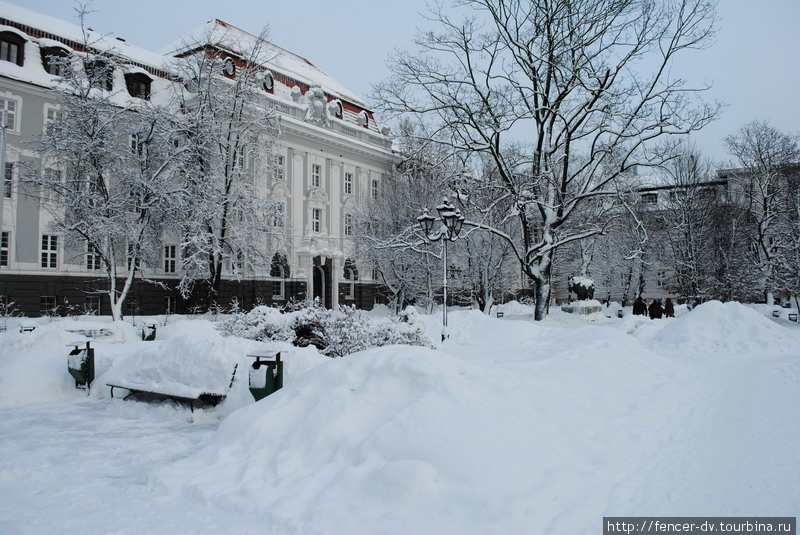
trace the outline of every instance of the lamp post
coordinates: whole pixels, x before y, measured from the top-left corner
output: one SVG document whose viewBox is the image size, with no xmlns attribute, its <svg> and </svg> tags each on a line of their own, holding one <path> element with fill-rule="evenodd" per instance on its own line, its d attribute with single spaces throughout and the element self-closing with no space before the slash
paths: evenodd
<svg viewBox="0 0 800 535">
<path fill-rule="evenodd" d="M 431 242 L 441 240 L 443 241 L 443 317 L 442 342 L 449 337 L 447 329 L 447 242 L 456 240 L 462 228 L 465 218 L 445 197 L 440 205 L 435 207 L 440 216 L 436 219 L 430 215 L 425 208 L 422 215 L 418 216 L 417 220 L 424 234 L 425 238 Z M 437 220 L 440 224 L 434 233 L 434 224 Z"/>
</svg>

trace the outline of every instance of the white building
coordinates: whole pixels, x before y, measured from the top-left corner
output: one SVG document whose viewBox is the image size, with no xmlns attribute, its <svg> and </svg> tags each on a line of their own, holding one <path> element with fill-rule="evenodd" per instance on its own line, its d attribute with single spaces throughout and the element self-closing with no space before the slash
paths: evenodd
<svg viewBox="0 0 800 535">
<path fill-rule="evenodd" d="M 277 223 L 285 228 L 288 239 L 272 243 L 275 261 L 269 272 L 250 272 L 237 281 L 229 273 L 217 297 L 222 306 L 234 302 L 246 309 L 258 303 L 281 303 L 293 297 L 317 296 L 327 307 L 351 303 L 369 309 L 374 302 L 377 286 L 371 279 L 371 266 L 359 266 L 352 260 L 352 213 L 359 199 L 380 195 L 381 184 L 394 162 L 387 130 L 380 131 L 373 114 L 359 98 L 307 60 L 265 41 L 262 45 L 269 52 L 264 63 L 263 106 L 274 107 L 280 115 L 282 133 L 275 162 L 251 162 L 257 187 L 283 204 L 283 216 Z M 80 27 L 0 1 L 0 105 L 7 119 L 2 209 L 2 246 L 0 254 L 0 299 L 13 303 L 27 315 L 42 314 L 65 301 L 107 313 L 104 302 L 92 293 L 99 282 L 87 264 L 86 255 L 65 250 L 61 239 L 49 229 L 49 213 L 41 207 L 45 200 L 17 188 L 21 164 L 40 165 L 30 145 L 57 112 L 52 89 L 59 79 L 59 74 L 46 58 L 82 48 L 83 39 Z M 143 98 L 167 102 L 170 85 L 178 83 L 170 69 L 171 59 L 202 51 L 229 58 L 233 77 L 242 59 L 238 51 L 222 44 L 215 36 L 226 34 L 226 42 L 253 42 L 257 37 L 216 19 L 194 33 L 207 36 L 202 47 L 179 47 L 167 54 L 154 53 L 91 31 L 91 46 L 113 54 L 126 68 L 115 70 L 108 89 L 123 103 L 126 99 Z M 144 276 L 166 283 L 168 291 L 139 281 L 129 297 L 128 312 L 151 314 L 184 310 L 188 305 L 176 292 L 175 254 L 181 254 L 165 242 L 164 254 L 158 265 L 144 266 Z"/>
</svg>

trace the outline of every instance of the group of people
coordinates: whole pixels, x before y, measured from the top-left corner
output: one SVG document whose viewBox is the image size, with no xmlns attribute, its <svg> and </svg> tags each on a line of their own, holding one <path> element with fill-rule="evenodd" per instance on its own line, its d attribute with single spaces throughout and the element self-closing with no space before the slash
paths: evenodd
<svg viewBox="0 0 800 535">
<path fill-rule="evenodd" d="M 649 307 L 640 294 L 633 303 L 633 314 L 648 316 L 652 319 L 662 318 L 663 316 L 670 317 L 674 317 L 674 306 L 671 298 L 667 298 L 663 307 L 659 299 L 654 299 Z"/>
</svg>

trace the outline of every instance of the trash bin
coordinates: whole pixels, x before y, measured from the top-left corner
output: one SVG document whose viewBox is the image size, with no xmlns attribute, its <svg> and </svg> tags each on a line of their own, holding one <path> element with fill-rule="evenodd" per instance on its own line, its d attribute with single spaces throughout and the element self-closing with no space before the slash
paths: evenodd
<svg viewBox="0 0 800 535">
<path fill-rule="evenodd" d="M 68 358 L 68 370 L 70 374 L 75 380 L 75 387 L 87 389 L 87 394 L 94 379 L 95 375 L 94 348 L 90 348 L 90 342 L 86 341 L 83 348 L 84 341 L 68 344 L 68 346 L 73 348 L 70 352 Z"/>
<path fill-rule="evenodd" d="M 281 352 L 247 355 L 256 359 L 249 372 L 249 388 L 255 400 L 258 401 L 280 389 L 283 385 L 283 363 L 281 359 Z"/>
<path fill-rule="evenodd" d="M 152 341 L 156 339 L 156 335 L 157 325 L 152 323 L 151 325 L 146 325 L 142 327 L 142 341 Z"/>
<path fill-rule="evenodd" d="M 623 318 L 624 316 L 624 310 L 622 309 L 618 309 L 617 314 L 618 318 Z"/>
</svg>

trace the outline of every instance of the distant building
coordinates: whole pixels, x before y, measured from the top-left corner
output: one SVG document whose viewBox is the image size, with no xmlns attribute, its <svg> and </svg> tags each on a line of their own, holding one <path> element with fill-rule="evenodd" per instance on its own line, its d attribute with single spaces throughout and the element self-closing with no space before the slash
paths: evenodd
<svg viewBox="0 0 800 535">
<path fill-rule="evenodd" d="M 377 292 L 371 266 L 360 266 L 352 257 L 353 241 L 352 213 L 359 198 L 378 195 L 394 160 L 387 129 L 379 130 L 373 112 L 355 95 L 305 59 L 265 41 L 271 56 L 264 64 L 263 104 L 280 112 L 282 136 L 274 162 L 250 162 L 256 182 L 283 203 L 283 215 L 271 223 L 289 229 L 290 238 L 269 251 L 274 260 L 268 273 L 251 273 L 239 280 L 227 276 L 217 300 L 222 304 L 248 308 L 256 304 L 281 304 L 292 298 L 318 297 L 327 308 L 347 303 L 371 309 Z M 47 58 L 81 49 L 82 35 L 79 27 L 8 3 L 0 3 L 0 109 L 5 110 L 7 143 L 1 212 L 2 240 L 0 251 L 0 299 L 14 303 L 28 317 L 43 314 L 65 302 L 107 315 L 107 304 L 96 291 L 104 287 L 85 252 L 66 251 L 59 236 L 49 230 L 50 215 L 42 206 L 47 200 L 18 189 L 20 164 L 40 165 L 30 144 L 59 112 L 51 88 L 59 81 L 59 70 Z M 119 98 L 163 99 L 174 79 L 167 60 L 193 52 L 181 47 L 164 56 L 91 31 L 93 45 L 112 53 L 125 67 L 108 80 L 108 90 L 119 94 Z M 144 276 L 166 284 L 167 289 L 139 281 L 128 298 L 126 312 L 140 314 L 184 312 L 188 306 L 175 291 L 178 244 L 165 241 L 159 264 L 143 266 Z M 205 24 L 206 36 L 222 30 L 243 41 L 257 38 L 218 19 Z M 205 43 L 207 50 L 230 57 L 234 77 L 238 51 L 216 47 L 215 43 Z"/>
</svg>

